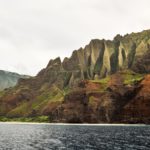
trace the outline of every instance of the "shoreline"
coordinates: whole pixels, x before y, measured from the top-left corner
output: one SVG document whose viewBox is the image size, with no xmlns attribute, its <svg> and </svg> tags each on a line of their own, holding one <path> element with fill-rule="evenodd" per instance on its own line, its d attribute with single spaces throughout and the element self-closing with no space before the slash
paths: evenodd
<svg viewBox="0 0 150 150">
<path fill-rule="evenodd" d="M 64 126 L 62 125 L 71 126 L 150 126 L 147 124 L 125 124 L 121 123 L 119 124 L 120 123 L 116 124 L 111 124 L 105 123 L 91 124 L 85 123 L 81 124 L 75 123 L 74 124 L 68 123 L 46 123 L 42 122 L 44 123 L 40 122 L 42 123 L 38 122 L 40 123 L 36 122 L 12 122 L 14 121 L 10 122 L 1 122 L 0 120 L 0 125 L 3 124 L 18 124 L 22 125 L 20 124 L 24 125 L 28 124 L 28 125 L 32 124 L 30 125 L 53 125 L 60 126 L 58 125 Z"/>
</svg>

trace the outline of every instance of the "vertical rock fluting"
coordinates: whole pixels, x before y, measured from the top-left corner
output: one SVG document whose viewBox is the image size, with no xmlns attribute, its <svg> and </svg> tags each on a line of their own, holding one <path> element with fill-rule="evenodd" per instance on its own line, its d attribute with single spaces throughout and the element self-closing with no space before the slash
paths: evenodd
<svg viewBox="0 0 150 150">
<path fill-rule="evenodd" d="M 129 35 L 122 36 L 118 35 L 112 40 L 99 40 L 97 39 L 91 40 L 91 42 L 83 48 L 73 51 L 71 58 L 66 58 L 61 62 L 60 58 L 56 58 L 55 60 L 51 60 L 46 68 L 41 71 L 37 76 L 38 80 L 40 78 L 41 85 L 43 82 L 47 82 L 50 84 L 57 83 L 58 86 L 62 88 L 69 85 L 71 87 L 77 84 L 80 80 L 89 79 L 98 79 L 106 77 L 108 75 L 115 73 L 120 70 L 131 69 L 139 73 L 149 73 L 150 71 L 149 65 L 150 37 L 150 30 L 139 33 L 133 33 Z M 45 76 L 41 80 L 41 76 Z"/>
<path fill-rule="evenodd" d="M 34 115 L 51 115 L 56 121 L 79 122 L 121 122 L 121 118 L 123 122 L 129 122 L 130 117 L 139 119 L 138 114 L 140 111 L 142 121 L 147 120 L 149 122 L 150 109 L 149 108 L 149 82 L 150 78 L 149 76 L 140 84 L 141 75 L 131 72 L 133 71 L 139 73 L 150 73 L 150 30 L 139 33 L 133 33 L 129 35 L 122 36 L 118 35 L 112 40 L 100 40 L 96 39 L 91 41 L 85 48 L 80 48 L 79 50 L 75 50 L 70 58 L 65 58 L 62 62 L 60 58 L 53 59 L 48 63 L 47 67 L 42 70 L 34 77 L 27 79 L 20 79 L 16 87 L 7 90 L 0 94 L 0 115 L 14 117 L 18 117 Z M 101 80 L 96 80 L 105 77 L 109 75 L 109 77 Z M 136 84 L 140 85 L 141 92 L 139 88 Z"/>
<path fill-rule="evenodd" d="M 144 55 L 148 50 L 147 46 L 150 41 L 147 37 L 145 41 L 145 36 L 141 36 L 140 38 L 136 37 L 136 34 L 132 34 L 130 35 L 126 35 L 123 37 L 119 35 L 116 36 L 113 41 L 107 40 L 100 40 L 96 39 L 91 41 L 88 45 L 85 46 L 85 48 L 80 48 L 79 50 L 75 50 L 70 58 L 65 58 L 63 62 L 62 63 L 63 69 L 72 73 L 72 76 L 70 76 L 71 81 L 70 81 L 73 85 L 73 80 L 90 79 L 97 79 L 105 77 L 108 75 L 115 73 L 119 70 L 128 69 L 133 69 L 138 71 L 135 66 L 137 61 L 139 62 L 141 57 L 143 58 Z"/>
</svg>

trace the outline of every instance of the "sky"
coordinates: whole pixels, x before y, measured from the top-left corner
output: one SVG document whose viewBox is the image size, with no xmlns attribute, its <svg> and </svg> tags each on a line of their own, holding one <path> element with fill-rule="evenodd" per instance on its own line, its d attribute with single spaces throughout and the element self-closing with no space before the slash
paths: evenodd
<svg viewBox="0 0 150 150">
<path fill-rule="evenodd" d="M 46 66 L 50 59 L 53 59 L 60 56 L 62 60 L 65 56 L 70 57 L 73 50 L 80 49 L 78 48 L 83 47 L 89 43 L 91 39 L 112 39 L 117 34 L 123 35 L 127 33 L 138 32 L 143 30 L 150 29 L 150 0 L 0 0 L 0 70 L 5 70 L 10 71 L 17 72 L 21 74 L 36 75 L 40 70 Z"/>
</svg>

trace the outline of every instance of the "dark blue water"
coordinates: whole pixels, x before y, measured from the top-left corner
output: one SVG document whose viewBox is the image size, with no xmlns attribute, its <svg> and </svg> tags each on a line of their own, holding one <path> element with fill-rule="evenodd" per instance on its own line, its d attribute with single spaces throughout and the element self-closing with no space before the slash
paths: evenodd
<svg viewBox="0 0 150 150">
<path fill-rule="evenodd" d="M 59 125 L 37 124 L 6 124 L 0 123 L 0 150 L 104 150 L 114 150 L 112 149 L 121 150 L 150 150 L 150 126 L 105 126 L 107 125 L 99 126 L 82 126 L 78 125 L 73 126 L 65 125 Z"/>
</svg>

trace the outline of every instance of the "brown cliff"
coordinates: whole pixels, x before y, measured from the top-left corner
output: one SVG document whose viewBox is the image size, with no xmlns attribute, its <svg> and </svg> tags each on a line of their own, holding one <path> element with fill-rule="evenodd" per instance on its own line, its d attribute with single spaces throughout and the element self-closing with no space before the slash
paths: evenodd
<svg viewBox="0 0 150 150">
<path fill-rule="evenodd" d="M 128 123 L 128 122 L 139 123 L 149 123 L 149 112 L 150 108 L 149 101 L 150 96 L 149 93 L 149 75 L 145 75 L 150 73 L 150 29 L 139 33 L 134 33 L 123 36 L 117 35 L 112 41 L 108 40 L 93 40 L 84 48 L 80 48 L 79 50 L 75 50 L 70 58 L 65 58 L 62 62 L 59 57 L 49 62 L 47 66 L 38 73 L 37 76 L 27 79 L 20 79 L 17 85 L 13 88 L 7 89 L 0 93 L 0 115 L 13 118 L 14 117 L 29 117 L 34 116 L 47 115 L 50 117 L 50 121 L 55 122 L 71 122 L 106 123 L 119 123 L 123 122 Z"/>
</svg>

